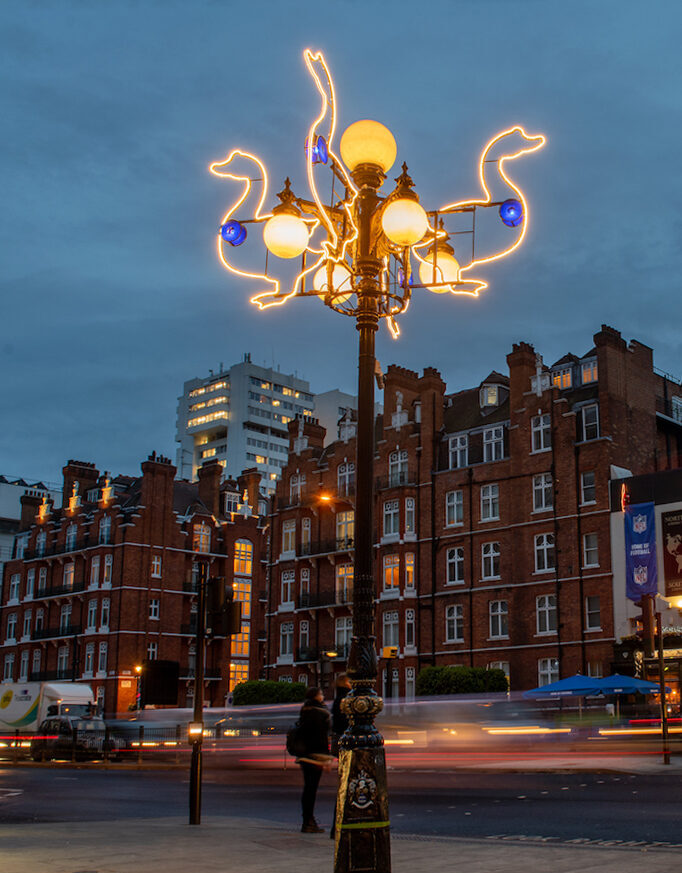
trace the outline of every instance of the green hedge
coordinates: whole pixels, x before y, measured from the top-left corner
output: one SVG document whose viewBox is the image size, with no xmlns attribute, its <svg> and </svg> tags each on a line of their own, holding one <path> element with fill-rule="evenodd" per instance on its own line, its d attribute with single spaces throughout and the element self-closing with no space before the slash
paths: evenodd
<svg viewBox="0 0 682 873">
<path fill-rule="evenodd" d="M 278 703 L 302 702 L 304 699 L 307 686 L 302 683 L 293 683 L 264 680 L 250 680 L 236 685 L 233 692 L 233 706 Z"/>
<path fill-rule="evenodd" d="M 416 693 L 420 696 L 498 692 L 506 692 L 508 688 L 507 677 L 502 669 L 489 669 L 478 667 L 452 666 L 428 667 L 421 670 L 417 678 L 416 687 Z"/>
</svg>

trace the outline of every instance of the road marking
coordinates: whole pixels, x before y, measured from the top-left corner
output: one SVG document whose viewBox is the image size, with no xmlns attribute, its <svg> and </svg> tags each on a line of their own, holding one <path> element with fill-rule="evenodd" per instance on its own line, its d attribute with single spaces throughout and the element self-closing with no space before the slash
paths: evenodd
<svg viewBox="0 0 682 873">
<path fill-rule="evenodd" d="M 491 840 L 496 840 L 508 842 L 539 842 L 577 846 L 588 846 L 609 848 L 636 849 L 665 849 L 682 848 L 682 843 L 673 843 L 665 841 L 647 841 L 589 838 L 583 837 L 579 838 L 565 839 L 558 837 L 547 837 L 527 835 L 502 835 L 490 835 L 484 839 Z"/>
<path fill-rule="evenodd" d="M 20 795 L 24 793 L 23 789 L 18 789 L 0 788 L 0 799 L 15 797 Z"/>
</svg>

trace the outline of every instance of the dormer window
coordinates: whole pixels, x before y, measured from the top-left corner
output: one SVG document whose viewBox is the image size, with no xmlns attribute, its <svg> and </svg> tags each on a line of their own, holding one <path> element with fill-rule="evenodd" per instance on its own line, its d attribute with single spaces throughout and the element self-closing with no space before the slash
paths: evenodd
<svg viewBox="0 0 682 873">
<path fill-rule="evenodd" d="M 581 370 L 582 384 L 588 384 L 597 381 L 598 376 L 597 359 L 593 359 L 588 361 L 583 362 L 581 366 Z"/>
<path fill-rule="evenodd" d="M 239 494 L 232 492 L 225 492 L 225 514 L 237 512 L 239 508 Z"/>
<path fill-rule="evenodd" d="M 498 385 L 484 385 L 480 390 L 480 405 L 482 408 L 487 407 L 494 407 L 499 405 L 501 399 L 500 394 L 500 389 Z"/>
<path fill-rule="evenodd" d="M 563 389 L 572 388 L 572 367 L 565 367 L 553 371 L 552 376 L 552 384 L 556 387 Z"/>
</svg>

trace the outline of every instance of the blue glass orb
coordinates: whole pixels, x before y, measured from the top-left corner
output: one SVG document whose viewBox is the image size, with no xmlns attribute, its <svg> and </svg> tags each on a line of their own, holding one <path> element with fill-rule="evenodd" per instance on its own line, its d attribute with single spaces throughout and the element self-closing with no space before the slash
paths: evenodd
<svg viewBox="0 0 682 873">
<path fill-rule="evenodd" d="M 328 160 L 328 151 L 326 141 L 323 136 L 316 136 L 312 151 L 312 163 L 321 163 L 326 164 Z M 306 137 L 305 148 L 306 158 L 308 155 L 308 140 Z"/>
<path fill-rule="evenodd" d="M 405 274 L 403 269 L 399 268 L 397 276 L 398 280 L 398 284 L 400 288 L 405 288 Z M 411 288 L 414 283 L 412 274 L 411 273 L 408 284 Z"/>
<path fill-rule="evenodd" d="M 233 246 L 239 246 L 244 242 L 247 236 L 246 227 L 237 220 L 230 220 L 221 226 L 220 232 L 223 239 Z"/>
<path fill-rule="evenodd" d="M 507 227 L 515 227 L 521 224 L 524 217 L 522 204 L 517 199 L 508 199 L 502 203 L 499 210 L 499 214 L 502 221 Z"/>
</svg>

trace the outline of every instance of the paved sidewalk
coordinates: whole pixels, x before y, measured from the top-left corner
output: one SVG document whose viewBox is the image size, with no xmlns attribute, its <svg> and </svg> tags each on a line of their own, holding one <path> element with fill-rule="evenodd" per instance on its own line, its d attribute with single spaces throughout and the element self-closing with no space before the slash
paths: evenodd
<svg viewBox="0 0 682 873">
<path fill-rule="evenodd" d="M 333 873 L 333 844 L 327 835 L 303 835 L 288 825 L 258 820 L 208 816 L 200 826 L 190 827 L 184 819 L 152 819 L 81 823 L 25 824 L 4 826 L 0 832 L 0 868 L 3 873 L 215 873 Z M 497 840 L 411 837 L 399 835 L 392 840 L 392 873 L 414 873 L 423 869 L 433 873 L 465 870 L 469 873 L 602 873 L 671 873 L 682 868 L 682 848 L 640 847 L 608 847 Z"/>
</svg>

